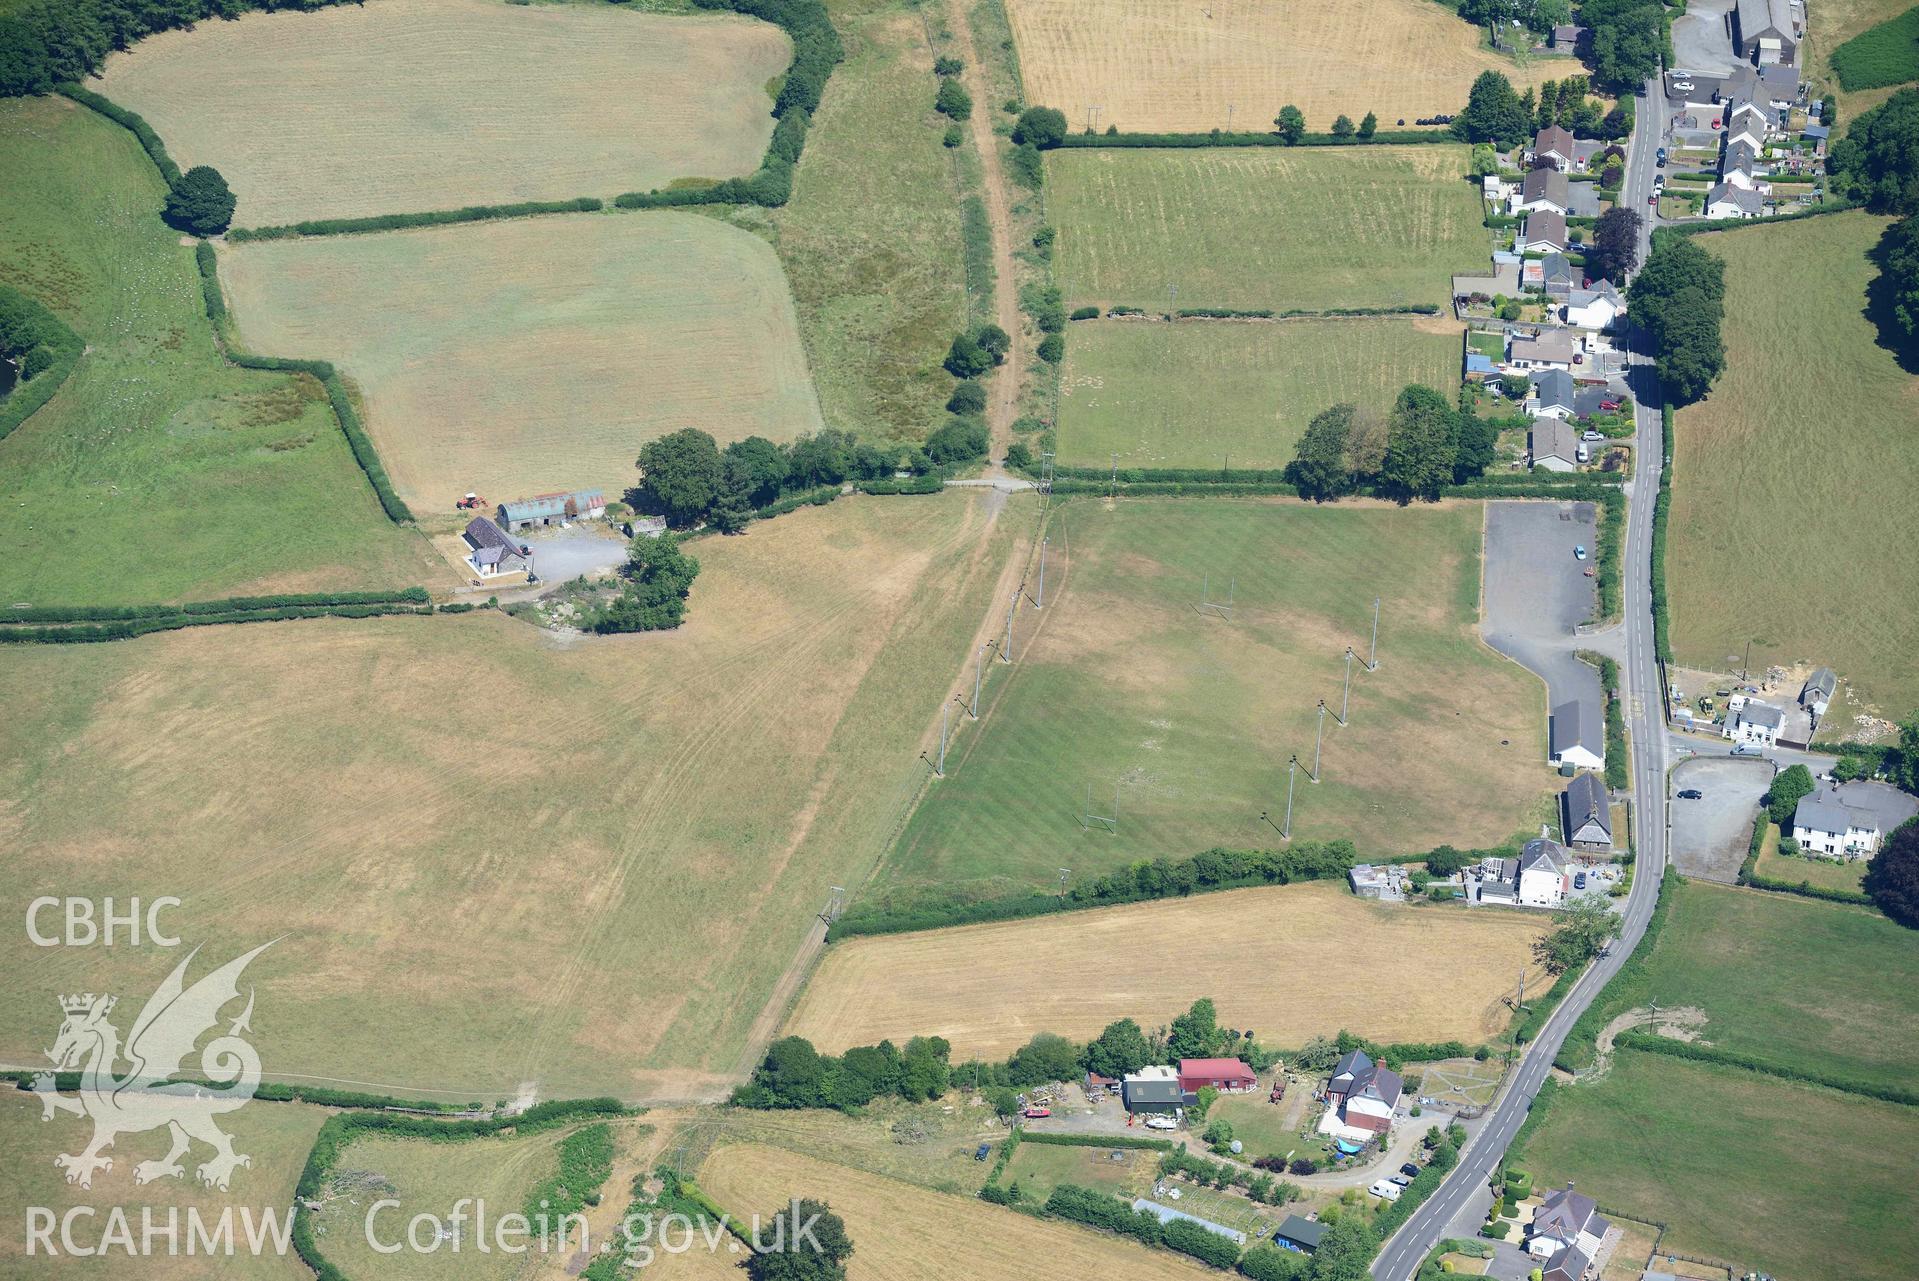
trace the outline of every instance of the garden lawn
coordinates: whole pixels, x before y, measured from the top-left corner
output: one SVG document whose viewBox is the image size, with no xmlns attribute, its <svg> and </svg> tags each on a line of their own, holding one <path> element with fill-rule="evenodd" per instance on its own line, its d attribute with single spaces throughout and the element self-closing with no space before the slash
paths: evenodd
<svg viewBox="0 0 1919 1281">
<path fill-rule="evenodd" d="M 1919 1219 L 1911 1214 L 1912 1189 L 1919 1173 L 1919 1110 L 1746 1072 L 1621 1050 L 1607 1075 L 1595 1084 L 1561 1087 L 1537 1135 L 1508 1160 L 1534 1173 L 1536 1188 L 1573 1181 L 1608 1210 L 1667 1224 L 1661 1246 L 1685 1254 L 1715 1257 L 1735 1266 L 1735 1276 L 1754 1268 L 1785 1277 L 1845 1278 L 1849 1281 L 1906 1281 L 1919 1248 Z"/>
<path fill-rule="evenodd" d="M 1231 1124 L 1234 1138 L 1243 1143 L 1245 1159 L 1269 1155 L 1283 1156 L 1302 1143 L 1297 1129 L 1285 1126 L 1282 1122 L 1292 1111 L 1290 1097 L 1279 1104 L 1269 1102 L 1268 1090 L 1264 1082 L 1259 1089 L 1241 1094 L 1221 1094 L 1207 1114 L 1206 1122 L 1225 1121 Z M 1291 1090 L 1309 1089 L 1306 1085 L 1295 1083 Z"/>
<path fill-rule="evenodd" d="M 1494 654 L 1477 637 L 1482 508 L 1470 502 L 1401 508 L 1358 501 L 1319 508 L 1290 500 L 1127 499 L 1116 508 L 1086 497 L 1053 508 L 1044 611 L 1022 605 L 1014 622 L 1012 675 L 973 722 L 958 724 L 942 778 L 918 809 L 882 874 L 881 887 L 962 883 L 982 889 L 1055 886 L 1062 867 L 1081 880 L 1135 860 L 1190 855 L 1213 845 L 1260 846 L 1276 840 L 1287 797 L 1289 755 L 1302 759 L 1291 834 L 1297 839 L 1353 838 L 1363 855 L 1499 843 L 1527 825 L 1551 779 L 1543 767 L 1544 692 L 1537 679 Z M 1378 672 L 1354 664 L 1349 726 L 1326 719 L 1321 783 L 1311 783 L 1317 700 L 1339 712 L 1346 646 L 1366 657 L 1375 595 L 1381 598 Z M 1236 600 L 1230 620 L 1197 612 L 1208 580 L 1213 601 Z M 1117 832 L 1081 821 L 1086 812 L 1112 817 L 1117 793 Z"/>
<path fill-rule="evenodd" d="M 1668 578 L 1674 650 L 1680 663 L 1718 671 L 1751 640 L 1753 665 L 1808 659 L 1835 668 L 1869 710 L 1896 721 L 1919 706 L 1919 565 L 1919 557 L 1888 553 L 1909 543 L 1912 493 L 1919 492 L 1919 448 L 1914 448 L 1913 424 L 1919 421 L 1919 378 L 1901 369 L 1865 316 L 1868 283 L 1878 271 L 1866 257 L 1889 222 L 1861 212 L 1707 235 L 1698 242 L 1726 261 L 1725 369 L 1708 399 L 1677 414 Z M 1753 567 L 1764 566 L 1765 590 L 1753 590 Z"/>
<path fill-rule="evenodd" d="M 1461 348 L 1457 326 L 1448 321 L 1399 318 L 1366 318 L 1270 322 L 1193 321 L 1174 324 L 1113 320 L 1073 324 L 1062 374 L 1058 420 L 1059 460 L 1062 465 L 1139 467 L 1280 468 L 1289 461 L 1310 418 L 1335 403 L 1352 403 L 1385 413 L 1405 384 L 1423 383 L 1447 393 L 1458 381 Z"/>
<path fill-rule="evenodd" d="M 8 176 L 0 207 L 0 280 L 41 300 L 82 336 L 89 347 L 54 398 L 0 442 L 0 535 L 9 549 L 0 573 L 0 602 L 42 605 L 162 602 L 285 591 L 341 591 L 431 584 L 446 572 L 423 538 L 387 522 L 317 383 L 308 378 L 240 370 L 221 361 L 205 312 L 193 251 L 158 218 L 165 186 L 131 133 L 64 98 L 0 101 L 0 172 Z"/>
<path fill-rule="evenodd" d="M 1130 304 L 1156 313 L 1179 308 L 1301 309 L 1442 307 L 1448 302 L 1448 274 L 1483 269 L 1490 246 L 1477 191 L 1466 181 L 1467 149 L 1461 145 L 1300 149 L 1060 150 L 1046 154 L 1050 217 L 1058 228 L 1058 275 L 1068 306 Z"/>
<path fill-rule="evenodd" d="M 1869 860 L 1852 860 L 1839 862 L 1818 858 L 1790 856 L 1781 853 L 1778 848 L 1778 828 L 1771 827 L 1754 869 L 1759 876 L 1796 884 L 1805 883 L 1817 888 L 1859 893 Z"/>
<path fill-rule="evenodd" d="M 1702 1036 L 1715 1047 L 1813 1071 L 1878 1084 L 1912 1086 L 1911 1064 L 1919 1054 L 1919 955 L 1909 931 L 1870 910 L 1774 893 L 1691 882 L 1671 888 L 1670 916 L 1647 959 L 1643 979 L 1607 1003 L 1607 1017 L 1656 997 L 1661 1007 L 1698 1006 L 1708 1015 Z"/>
</svg>

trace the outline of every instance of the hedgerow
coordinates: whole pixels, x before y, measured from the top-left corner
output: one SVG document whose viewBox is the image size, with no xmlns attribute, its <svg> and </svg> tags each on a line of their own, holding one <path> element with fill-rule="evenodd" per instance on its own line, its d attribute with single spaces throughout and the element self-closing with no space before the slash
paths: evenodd
<svg viewBox="0 0 1919 1281">
<path fill-rule="evenodd" d="M 578 197 L 573 199 L 470 206 L 454 209 L 345 218 L 307 220 L 296 223 L 253 228 L 233 228 L 226 234 L 229 240 L 239 242 L 374 232 L 429 226 L 438 226 L 559 213 L 600 211 L 606 202 L 594 197 Z"/>
<path fill-rule="evenodd" d="M 1674 424 L 1673 407 L 1669 404 L 1662 406 L 1662 457 L 1658 491 L 1655 502 L 1651 550 L 1651 575 L 1650 594 L 1653 618 L 1656 657 L 1663 663 L 1671 663 L 1673 656 L 1670 641 L 1670 625 L 1666 579 L 1666 554 L 1672 492 L 1672 471 Z"/>
<path fill-rule="evenodd" d="M 1820 1072 L 1710 1045 L 1630 1031 L 1616 1036 L 1615 1044 L 1620 1047 L 1677 1058 L 1737 1068 L 1782 1079 L 1812 1084 L 1844 1092 L 1909 1106 L 1919 1106 L 1919 1090 Z"/>
<path fill-rule="evenodd" d="M 0 356 L 19 361 L 20 380 L 0 402 L 0 440 L 12 432 L 19 424 L 50 400 L 70 373 L 85 348 L 84 340 L 39 301 L 12 287 L 0 283 Z"/>
<path fill-rule="evenodd" d="M 1757 872 L 1757 861 L 1767 833 L 1772 825 L 1763 805 L 1756 816 L 1747 854 L 1737 874 L 1738 883 L 1757 889 L 1834 902 L 1878 908 L 1874 899 L 1864 892 L 1816 886 L 1807 881 L 1795 883 L 1779 878 L 1764 876 Z"/>
<path fill-rule="evenodd" d="M 1294 145 L 1303 147 L 1334 146 L 1453 144 L 1458 140 L 1447 130 L 1404 130 L 1378 131 L 1369 138 L 1321 133 L 1304 133 L 1295 144 L 1274 132 L 1230 132 L 1216 130 L 1207 132 L 1068 134 L 1055 145 L 1061 149 L 1137 148 L 1276 147 Z"/>
<path fill-rule="evenodd" d="M 57 86 L 56 92 L 91 109 L 129 130 L 140 143 L 159 171 L 170 191 L 179 185 L 183 175 L 177 164 L 171 157 L 163 141 L 143 117 L 76 83 L 64 83 Z"/>
<path fill-rule="evenodd" d="M 1669 866 L 1660 884 L 1657 898 L 1640 941 L 1631 954 L 1572 1025 L 1555 1058 L 1555 1065 L 1567 1071 L 1575 1071 L 1589 1061 L 1596 1048 L 1598 1035 L 1608 1021 L 1633 1004 L 1633 992 L 1646 979 L 1647 959 L 1656 944 L 1668 917 L 1674 887 L 1683 883 L 1683 878 Z M 1574 976 L 1569 971 L 1555 983 L 1553 991 L 1570 990 Z"/>
<path fill-rule="evenodd" d="M 0 626 L 0 644 L 45 644 L 94 643 L 130 639 L 145 635 L 205 625 L 282 621 L 325 617 L 364 618 L 403 614 L 422 615 L 434 613 L 432 605 L 389 604 L 295 607 L 189 615 L 184 613 L 155 618 L 62 626 Z"/>
</svg>

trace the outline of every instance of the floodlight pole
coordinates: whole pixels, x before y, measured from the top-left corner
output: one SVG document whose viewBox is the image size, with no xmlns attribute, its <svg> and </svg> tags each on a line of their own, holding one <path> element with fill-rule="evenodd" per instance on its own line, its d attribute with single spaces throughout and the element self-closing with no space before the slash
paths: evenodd
<svg viewBox="0 0 1919 1281">
<path fill-rule="evenodd" d="M 1372 629 L 1372 635 L 1370 652 L 1371 656 L 1368 661 L 1367 666 L 1368 671 L 1376 671 L 1378 666 L 1377 657 L 1377 637 L 1380 607 L 1380 598 L 1376 597 L 1375 602 L 1375 611 Z"/>
<path fill-rule="evenodd" d="M 1346 659 L 1341 711 L 1337 719 L 1342 728 L 1347 724 L 1347 714 L 1349 710 L 1350 680 L 1355 653 L 1349 645 L 1344 652 Z"/>
<path fill-rule="evenodd" d="M 1318 716 L 1316 726 L 1315 758 L 1311 778 L 1316 785 L 1320 780 L 1321 745 L 1323 741 L 1323 723 L 1328 710 L 1323 699 L 1318 702 Z"/>
<path fill-rule="evenodd" d="M 1039 558 L 1037 595 L 1034 608 L 1039 609 L 1044 607 L 1044 574 L 1046 562 L 1046 555 L 1049 539 L 1043 537 Z"/>
</svg>

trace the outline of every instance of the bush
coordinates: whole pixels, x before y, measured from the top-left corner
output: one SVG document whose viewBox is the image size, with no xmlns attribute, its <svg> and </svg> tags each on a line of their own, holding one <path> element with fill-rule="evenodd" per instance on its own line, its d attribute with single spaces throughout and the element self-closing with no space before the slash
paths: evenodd
<svg viewBox="0 0 1919 1281">
<path fill-rule="evenodd" d="M 1067 121 L 1062 111 L 1047 107 L 1032 107 L 1023 112 L 1019 117 L 1012 134 L 1013 140 L 1017 145 L 1043 149 L 1059 146 L 1067 135 Z"/>
<path fill-rule="evenodd" d="M 989 435 L 984 422 L 976 418 L 964 418 L 954 417 L 930 434 L 926 443 L 926 453 L 936 464 L 951 465 L 975 461 L 984 457 L 988 449 Z"/>
<path fill-rule="evenodd" d="M 978 414 L 985 410 L 987 403 L 987 396 L 984 388 L 979 382 L 968 379 L 958 383 L 945 406 L 948 412 L 961 415 Z"/>
<path fill-rule="evenodd" d="M 1073 310 L 1070 314 L 1069 319 L 1075 321 L 1097 318 L 1101 315 L 1100 310 L 1097 306 L 1081 306 Z"/>
<path fill-rule="evenodd" d="M 1063 336 L 1059 334 L 1049 334 L 1038 344 L 1037 353 L 1040 359 L 1052 364 L 1059 364 L 1063 359 L 1065 346 Z"/>
<path fill-rule="evenodd" d="M 1009 165 L 1016 180 L 1030 190 L 1037 191 L 1044 186 L 1044 164 L 1039 149 L 1031 144 L 1021 144 L 1013 149 L 1010 156 Z"/>
<path fill-rule="evenodd" d="M 969 120 L 973 109 L 973 100 L 966 90 L 956 79 L 942 78 L 935 100 L 935 110 L 957 121 Z"/>
<path fill-rule="evenodd" d="M 949 149 L 955 149 L 962 145 L 963 139 L 963 134 L 958 124 L 947 126 L 942 137 L 942 145 Z"/>
</svg>

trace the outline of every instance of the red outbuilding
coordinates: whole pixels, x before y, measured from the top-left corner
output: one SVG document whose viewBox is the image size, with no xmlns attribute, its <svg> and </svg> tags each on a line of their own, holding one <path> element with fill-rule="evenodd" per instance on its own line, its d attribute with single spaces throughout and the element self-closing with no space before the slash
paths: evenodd
<svg viewBox="0 0 1919 1281">
<path fill-rule="evenodd" d="M 1182 1059 L 1179 1064 L 1178 1079 L 1181 1091 L 1194 1092 L 1208 1086 L 1227 1092 L 1248 1091 L 1257 1086 L 1257 1076 L 1249 1066 L 1237 1059 L 1206 1058 L 1202 1059 Z"/>
</svg>

